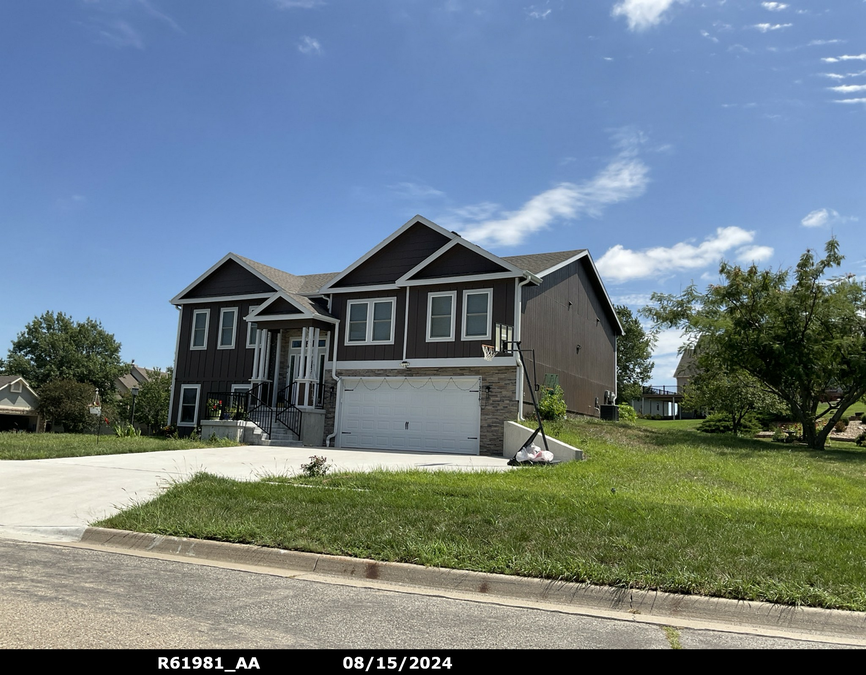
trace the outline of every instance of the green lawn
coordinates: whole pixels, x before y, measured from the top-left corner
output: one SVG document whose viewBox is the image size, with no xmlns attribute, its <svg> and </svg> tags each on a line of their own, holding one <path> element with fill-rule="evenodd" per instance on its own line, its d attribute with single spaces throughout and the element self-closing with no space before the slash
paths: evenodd
<svg viewBox="0 0 866 675">
<path fill-rule="evenodd" d="M 866 611 L 866 451 L 852 446 L 820 452 L 754 440 L 701 434 L 691 430 L 583 420 L 549 425 L 549 433 L 587 451 L 587 461 L 548 467 L 526 467 L 504 473 L 386 472 L 327 476 L 323 478 L 275 477 L 253 483 L 242 483 L 203 474 L 172 488 L 151 503 L 139 505 L 97 524 L 108 527 L 421 564 L 574 581 Z"/>
<path fill-rule="evenodd" d="M 0 433 L 0 460 L 22 460 L 147 452 L 187 449 L 217 445 L 231 446 L 236 444 L 226 441 L 196 441 L 150 437 L 121 438 L 114 435 L 103 434 L 98 438 L 92 434 L 62 434 L 44 433 L 40 434 L 22 433 Z"/>
</svg>

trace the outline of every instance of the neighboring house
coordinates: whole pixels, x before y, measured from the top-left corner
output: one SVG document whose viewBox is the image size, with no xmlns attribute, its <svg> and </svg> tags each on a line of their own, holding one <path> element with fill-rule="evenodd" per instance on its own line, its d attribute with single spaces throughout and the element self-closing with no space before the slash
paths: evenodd
<svg viewBox="0 0 866 675">
<path fill-rule="evenodd" d="M 697 362 L 695 358 L 693 348 L 684 348 L 674 374 L 677 384 L 673 386 L 667 385 L 652 385 L 643 387 L 642 397 L 631 402 L 632 406 L 639 414 L 647 416 L 659 416 L 667 418 L 693 419 L 703 415 L 694 411 L 683 410 L 681 405 L 685 388 L 689 381 L 697 374 Z"/>
<path fill-rule="evenodd" d="M 229 398 L 236 407 L 237 394 L 249 392 L 250 408 L 274 410 L 273 435 L 290 413 L 301 418 L 301 438 L 312 444 L 332 443 L 337 446 L 496 455 L 502 451 L 503 422 L 531 410 L 530 397 L 515 355 L 500 353 L 489 362 L 483 359 L 482 344 L 494 344 L 496 331 L 510 332 L 525 350 L 534 350 L 534 368 L 540 382 L 559 381 L 571 412 L 599 416 L 599 406 L 616 393 L 616 338 L 623 332 L 595 266 L 586 249 L 500 258 L 418 215 L 340 273 L 295 276 L 230 252 L 171 300 L 179 311 L 170 423 L 186 434 Z M 531 379 L 533 377 L 532 351 L 524 352 Z M 250 409 L 246 419 L 259 419 Z"/>
<path fill-rule="evenodd" d="M 0 375 L 0 431 L 42 431 L 42 421 L 38 411 L 39 397 L 21 376 Z"/>
<path fill-rule="evenodd" d="M 123 375 L 116 380 L 116 391 L 121 396 L 129 392 L 135 387 L 140 387 L 145 382 L 149 381 L 156 371 L 149 369 L 142 368 L 132 363 L 130 367 L 130 372 Z"/>
</svg>

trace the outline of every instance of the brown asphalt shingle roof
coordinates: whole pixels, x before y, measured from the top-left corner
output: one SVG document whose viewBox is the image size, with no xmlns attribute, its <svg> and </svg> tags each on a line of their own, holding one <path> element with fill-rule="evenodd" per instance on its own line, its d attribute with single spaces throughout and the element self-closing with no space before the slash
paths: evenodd
<svg viewBox="0 0 866 675">
<path fill-rule="evenodd" d="M 502 259 L 521 269 L 526 270 L 536 275 L 581 253 L 587 249 L 578 249 L 575 250 L 545 253 L 523 255 L 502 257 Z"/>
</svg>

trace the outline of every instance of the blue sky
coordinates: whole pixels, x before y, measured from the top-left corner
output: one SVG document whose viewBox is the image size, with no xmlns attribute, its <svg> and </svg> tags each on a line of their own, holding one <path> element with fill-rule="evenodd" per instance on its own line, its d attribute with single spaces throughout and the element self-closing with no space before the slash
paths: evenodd
<svg viewBox="0 0 866 675">
<path fill-rule="evenodd" d="M 173 360 L 177 314 L 167 300 L 230 250 L 295 274 L 340 271 L 418 212 L 502 256 L 588 247 L 614 300 L 639 310 L 653 291 L 677 293 L 693 280 L 702 287 L 716 279 L 719 260 L 789 267 L 807 247 L 821 248 L 832 234 L 841 241 L 847 273 L 866 274 L 866 132 L 866 3 L 862 0 L 595 0 L 591 2 L 483 0 L 10 0 L 0 3 L 0 228 L 6 289 L 0 314 L 0 354 L 33 317 L 49 310 L 98 319 L 123 345 L 123 358 L 145 366 L 169 366 Z M 654 382 L 670 382 L 680 338 L 666 332 L 657 349 Z"/>
</svg>

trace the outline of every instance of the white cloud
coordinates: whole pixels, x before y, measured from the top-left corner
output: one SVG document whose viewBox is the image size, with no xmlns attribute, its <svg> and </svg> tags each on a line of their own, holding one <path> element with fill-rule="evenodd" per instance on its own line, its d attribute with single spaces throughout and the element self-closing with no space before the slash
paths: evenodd
<svg viewBox="0 0 866 675">
<path fill-rule="evenodd" d="M 866 61 L 866 53 L 862 54 L 856 55 L 844 55 L 837 57 L 826 57 L 821 59 L 823 62 L 832 63 L 855 60 Z"/>
<path fill-rule="evenodd" d="M 612 10 L 612 17 L 625 16 L 630 30 L 637 31 L 643 30 L 658 24 L 663 20 L 663 14 L 676 2 L 684 5 L 689 0 L 619 0 Z"/>
<path fill-rule="evenodd" d="M 320 42 L 315 38 L 308 36 L 302 36 L 298 44 L 299 51 L 305 54 L 322 54 L 322 48 Z"/>
<path fill-rule="evenodd" d="M 786 4 L 778 2 L 761 2 L 762 6 L 766 9 L 770 11 L 782 11 L 790 6 Z"/>
<path fill-rule="evenodd" d="M 636 155 L 636 150 L 629 144 L 635 141 L 624 138 L 617 143 L 623 149 L 618 156 L 593 178 L 579 184 L 564 182 L 532 198 L 516 211 L 502 212 L 499 205 L 487 203 L 468 207 L 452 212 L 455 217 L 447 220 L 470 219 L 481 221 L 471 225 L 455 224 L 451 229 L 460 230 L 465 238 L 478 243 L 506 246 L 517 245 L 535 232 L 549 228 L 552 223 L 559 219 L 568 220 L 576 219 L 585 215 L 599 216 L 607 206 L 643 195 L 649 180 L 649 169 Z"/>
<path fill-rule="evenodd" d="M 735 226 L 717 229 L 715 234 L 697 245 L 687 242 L 680 242 L 671 247 L 657 247 L 639 251 L 627 249 L 619 244 L 609 249 L 599 260 L 597 265 L 603 278 L 616 282 L 653 277 L 668 273 L 690 269 L 699 269 L 719 261 L 728 250 L 739 249 L 738 254 L 749 248 L 756 249 L 764 249 L 769 247 L 747 247 L 754 239 L 755 233 Z M 767 251 L 757 251 L 766 257 Z"/>
<path fill-rule="evenodd" d="M 401 182 L 397 184 L 386 186 L 401 197 L 412 199 L 422 199 L 434 197 L 443 197 L 445 193 L 430 186 L 411 182 Z"/>
<path fill-rule="evenodd" d="M 785 24 L 778 24 L 761 23 L 749 26 L 758 30 L 763 33 L 784 29 L 792 26 L 793 24 L 789 23 Z"/>
<path fill-rule="evenodd" d="M 837 79 L 835 80 L 845 79 L 853 77 L 861 77 L 866 75 L 866 70 L 857 72 L 841 74 L 837 73 L 821 73 L 820 75 L 828 78 Z"/>
<path fill-rule="evenodd" d="M 149 0 L 138 0 L 139 4 L 152 16 L 166 23 L 174 30 L 181 33 L 185 32 L 171 17 L 159 10 L 150 3 Z"/>
<path fill-rule="evenodd" d="M 854 93 L 859 92 L 866 91 L 866 85 L 839 85 L 841 86 L 830 87 L 831 90 L 842 93 Z"/>
<path fill-rule="evenodd" d="M 719 41 L 716 37 L 710 35 L 707 31 L 701 29 L 700 33 L 702 36 L 716 43 L 720 42 Z"/>
<path fill-rule="evenodd" d="M 852 99 L 848 99 L 834 100 L 835 103 L 850 104 L 861 104 L 866 103 L 866 98 L 856 98 Z"/>
<path fill-rule="evenodd" d="M 774 254 L 774 249 L 768 246 L 754 245 L 743 247 L 737 250 L 736 255 L 739 262 L 746 264 L 754 262 L 758 262 L 769 259 Z"/>
<path fill-rule="evenodd" d="M 651 303 L 651 294 L 647 293 L 643 294 L 627 294 L 614 296 L 610 299 L 616 304 L 631 306 L 645 306 Z"/>
<path fill-rule="evenodd" d="M 833 209 L 823 208 L 811 212 L 801 220 L 801 224 L 806 227 L 814 228 L 819 227 L 823 227 L 834 224 L 839 224 L 851 221 L 856 221 L 857 217 L 843 216 Z M 866 99 L 859 99 L 865 101 Z"/>
<path fill-rule="evenodd" d="M 808 46 L 820 46 L 830 44 L 842 43 L 845 40 L 837 39 L 831 39 L 829 40 L 813 40 L 808 43 Z"/>
<path fill-rule="evenodd" d="M 102 24 L 98 31 L 100 42 L 117 48 L 132 47 L 139 49 L 144 49 L 143 41 L 140 35 L 130 24 L 122 20 L 116 19 L 111 21 L 99 22 Z"/>
</svg>

